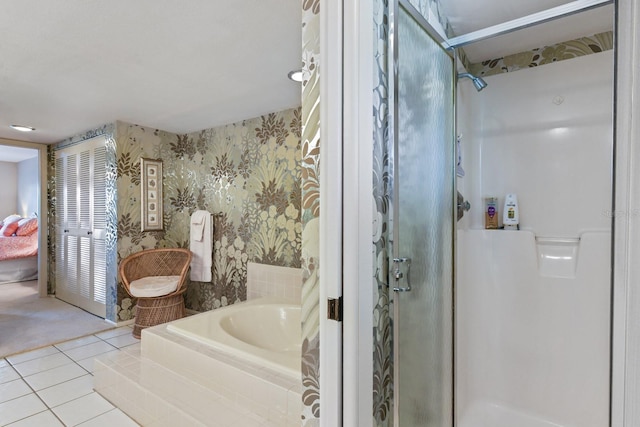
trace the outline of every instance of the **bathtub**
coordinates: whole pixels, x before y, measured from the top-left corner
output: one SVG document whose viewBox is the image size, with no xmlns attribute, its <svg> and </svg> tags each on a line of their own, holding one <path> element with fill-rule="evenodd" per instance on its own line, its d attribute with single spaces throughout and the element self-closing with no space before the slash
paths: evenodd
<svg viewBox="0 0 640 427">
<path fill-rule="evenodd" d="M 268 368 L 293 378 L 300 378 L 301 360 L 301 337 L 300 306 L 275 297 L 264 297 L 232 305 L 171 322 L 167 326 L 167 331 L 200 343 L 239 359 Z"/>
</svg>

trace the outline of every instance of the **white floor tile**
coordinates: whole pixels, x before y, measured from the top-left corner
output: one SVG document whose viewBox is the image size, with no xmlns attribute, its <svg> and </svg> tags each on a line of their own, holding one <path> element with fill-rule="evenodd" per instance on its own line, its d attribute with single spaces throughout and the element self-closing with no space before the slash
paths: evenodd
<svg viewBox="0 0 640 427">
<path fill-rule="evenodd" d="M 0 359 L 0 368 L 8 366 L 8 361 L 7 363 L 6 359 Z"/>
<path fill-rule="evenodd" d="M 126 327 L 121 327 L 102 332 L 96 334 L 94 335 L 103 340 L 107 340 L 111 338 L 123 335 L 129 335 L 132 333 L 132 329 L 125 326 Z"/>
<path fill-rule="evenodd" d="M 139 425 L 120 410 L 116 408 L 112 410 L 90 420 L 79 425 L 85 427 L 135 427 Z"/>
<path fill-rule="evenodd" d="M 55 368 L 29 376 L 23 379 L 36 391 L 59 384 L 64 382 L 88 374 L 83 368 L 76 364 L 72 363 Z"/>
<path fill-rule="evenodd" d="M 118 336 L 105 340 L 110 344 L 118 348 L 120 348 L 139 343 L 141 341 L 133 337 L 131 333 Z"/>
<path fill-rule="evenodd" d="M 59 352 L 58 353 L 23 362 L 22 363 L 14 364 L 14 368 L 24 377 L 40 372 L 68 364 L 74 362 L 63 353 Z"/>
<path fill-rule="evenodd" d="M 57 344 L 56 343 L 55 347 L 62 351 L 66 351 L 74 348 L 83 346 L 92 343 L 100 341 L 100 339 L 93 335 L 87 336 Z"/>
<path fill-rule="evenodd" d="M 18 379 L 20 378 L 19 374 L 10 366 L 6 366 L 1 368 L 0 369 L 0 384 Z"/>
<path fill-rule="evenodd" d="M 56 417 L 51 411 L 47 410 L 34 415 L 28 417 L 16 422 L 9 425 L 9 427 L 59 427 L 64 426 Z"/>
<path fill-rule="evenodd" d="M 86 359 L 75 362 L 77 363 L 81 366 L 89 373 L 93 374 L 94 370 L 94 362 L 95 358 L 91 357 Z"/>
<path fill-rule="evenodd" d="M 59 350 L 52 346 L 48 346 L 35 350 L 30 351 L 5 358 L 12 364 L 22 363 L 26 361 L 35 359 L 52 354 L 59 353 Z"/>
<path fill-rule="evenodd" d="M 83 376 L 67 381 L 39 391 L 37 393 L 44 402 L 51 408 L 58 406 L 93 392 L 93 377 L 88 374 Z"/>
<path fill-rule="evenodd" d="M 83 422 L 87 421 L 115 408 L 106 400 L 98 394 L 94 392 L 87 395 L 53 408 L 52 410 L 63 422 L 66 425 L 74 426 Z"/>
<path fill-rule="evenodd" d="M 42 402 L 35 394 L 31 393 L 31 394 L 14 399 L 0 404 L 0 425 L 5 425 L 25 418 L 47 409 L 45 405 Z"/>
<path fill-rule="evenodd" d="M 16 380 L 0 384 L 0 403 L 22 396 L 32 393 L 31 389 L 21 378 Z"/>
<path fill-rule="evenodd" d="M 82 346 L 67 350 L 64 350 L 67 355 L 75 361 L 77 361 L 115 350 L 115 348 L 107 343 L 100 340 L 96 342 Z"/>
</svg>

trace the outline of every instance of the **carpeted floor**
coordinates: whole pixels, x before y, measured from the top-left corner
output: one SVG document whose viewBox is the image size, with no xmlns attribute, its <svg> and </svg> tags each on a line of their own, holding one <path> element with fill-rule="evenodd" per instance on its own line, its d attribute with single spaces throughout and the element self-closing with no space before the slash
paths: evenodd
<svg viewBox="0 0 640 427">
<path fill-rule="evenodd" d="M 52 297 L 39 297 L 37 287 L 37 281 L 30 281 L 4 284 L 0 285 L 0 357 L 6 356 L 26 351 L 114 328 L 114 325 L 83 310 Z"/>
</svg>

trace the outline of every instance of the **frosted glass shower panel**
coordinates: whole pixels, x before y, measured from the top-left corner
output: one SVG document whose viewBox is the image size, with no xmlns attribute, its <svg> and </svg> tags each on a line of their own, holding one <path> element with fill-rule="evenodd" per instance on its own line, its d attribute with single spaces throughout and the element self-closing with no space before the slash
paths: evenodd
<svg viewBox="0 0 640 427">
<path fill-rule="evenodd" d="M 394 220 L 397 256 L 411 258 L 410 274 L 411 291 L 395 293 L 396 361 L 396 415 L 401 426 L 447 427 L 452 425 L 452 340 L 453 214 L 455 159 L 453 95 L 453 60 L 404 9 L 400 8 L 398 31 L 397 126 L 395 207 Z"/>
</svg>

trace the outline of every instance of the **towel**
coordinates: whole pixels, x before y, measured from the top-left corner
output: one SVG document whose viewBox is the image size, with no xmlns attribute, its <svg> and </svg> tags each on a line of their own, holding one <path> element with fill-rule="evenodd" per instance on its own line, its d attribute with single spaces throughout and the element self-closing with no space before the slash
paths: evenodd
<svg viewBox="0 0 640 427">
<path fill-rule="evenodd" d="M 193 213 L 191 219 L 191 238 L 198 242 L 203 242 L 205 228 L 207 221 L 207 217 L 210 216 L 208 212 L 200 210 Z"/>
<path fill-rule="evenodd" d="M 192 213 L 190 224 L 190 248 L 192 254 L 190 277 L 191 281 L 206 282 L 211 282 L 212 278 L 212 274 L 211 270 L 212 264 L 212 244 L 213 238 L 212 215 L 207 211 L 199 210 Z"/>
</svg>

